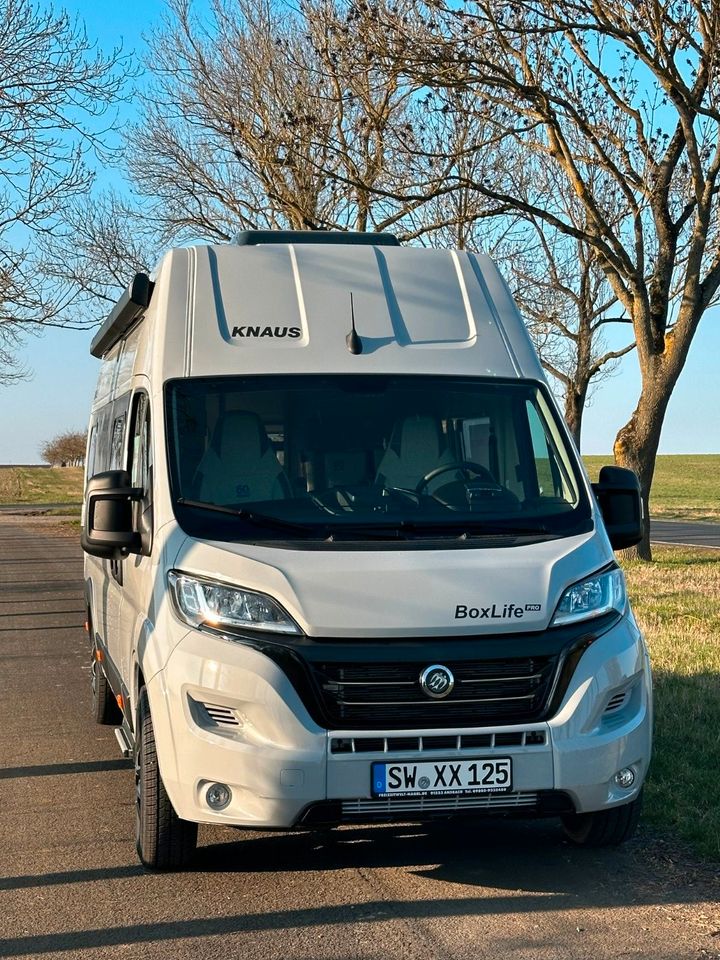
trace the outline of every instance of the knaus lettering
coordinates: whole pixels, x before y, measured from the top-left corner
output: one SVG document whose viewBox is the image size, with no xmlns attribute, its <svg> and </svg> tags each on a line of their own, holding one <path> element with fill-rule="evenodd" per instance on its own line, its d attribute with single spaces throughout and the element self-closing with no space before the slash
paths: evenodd
<svg viewBox="0 0 720 960">
<path fill-rule="evenodd" d="M 494 603 L 490 606 L 484 607 L 470 607 L 466 605 L 457 605 L 455 611 L 455 619 L 508 619 L 512 618 L 519 619 L 524 617 L 525 612 L 537 612 L 541 610 L 541 604 L 527 604 L 523 606 L 512 603 L 506 603 L 500 607 Z"/>
<path fill-rule="evenodd" d="M 245 326 L 235 326 L 232 331 L 232 337 L 246 338 L 251 337 L 262 338 L 266 337 L 277 338 L 283 338 L 285 337 L 293 339 L 300 338 L 301 334 L 301 329 L 297 327 Z"/>
</svg>

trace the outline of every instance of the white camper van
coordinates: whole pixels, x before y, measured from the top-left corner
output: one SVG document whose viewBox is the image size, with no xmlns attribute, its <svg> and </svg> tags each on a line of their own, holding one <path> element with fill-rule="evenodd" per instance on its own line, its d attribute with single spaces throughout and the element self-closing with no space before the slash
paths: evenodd
<svg viewBox="0 0 720 960">
<path fill-rule="evenodd" d="M 642 517 L 637 481 L 631 472 L 606 466 L 593 489 L 554 403 L 524 326 L 497 268 L 482 254 L 401 247 L 387 235 L 250 232 L 232 244 L 174 249 L 162 260 L 153 280 L 138 274 L 92 343 L 102 364 L 90 422 L 83 538 L 95 719 L 115 725 L 124 754 L 135 759 L 138 853 L 148 868 L 178 868 L 190 862 L 200 823 L 283 829 L 470 815 L 559 816 L 569 837 L 581 844 L 617 844 L 634 833 L 651 749 L 651 681 L 647 650 L 633 617 L 613 550 L 639 541 Z"/>
</svg>

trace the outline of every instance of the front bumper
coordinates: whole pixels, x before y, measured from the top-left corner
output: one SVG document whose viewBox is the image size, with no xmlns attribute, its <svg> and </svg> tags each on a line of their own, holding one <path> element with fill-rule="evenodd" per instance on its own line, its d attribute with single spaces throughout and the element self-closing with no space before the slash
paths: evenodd
<svg viewBox="0 0 720 960">
<path fill-rule="evenodd" d="M 181 818 L 193 821 L 262 828 L 289 828 L 303 823 L 413 819 L 418 816 L 493 813 L 523 813 L 588 812 L 628 802 L 638 795 L 648 769 L 651 747 L 651 686 L 649 664 L 644 644 L 632 618 L 623 618 L 589 647 L 579 660 L 560 706 L 550 719 L 537 723 L 450 729 L 327 730 L 312 718 L 292 683 L 276 663 L 250 646 L 192 630 L 177 644 L 165 666 L 147 683 L 161 773 L 172 804 Z M 373 799 L 369 788 L 372 761 L 452 759 L 496 756 L 513 757 L 513 793 L 453 798 L 409 798 Z M 233 800 L 223 811 L 212 811 L 206 801 L 206 791 L 213 781 L 230 785 Z M 636 774 L 632 789 L 622 789 L 613 781 L 618 769 L 631 766 Z M 433 739 L 442 734 L 442 745 Z"/>
</svg>

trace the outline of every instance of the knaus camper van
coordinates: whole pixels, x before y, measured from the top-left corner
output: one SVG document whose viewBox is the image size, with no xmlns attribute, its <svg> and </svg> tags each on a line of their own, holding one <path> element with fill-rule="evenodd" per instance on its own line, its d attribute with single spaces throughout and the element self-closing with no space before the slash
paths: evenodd
<svg viewBox="0 0 720 960">
<path fill-rule="evenodd" d="M 153 279 L 138 274 L 98 333 L 90 349 L 102 362 L 90 420 L 83 539 L 95 719 L 114 726 L 123 753 L 135 759 L 137 851 L 147 868 L 177 868 L 190 863 L 200 823 L 287 829 L 458 816 L 556 816 L 579 845 L 619 844 L 634 832 L 651 751 L 651 681 L 648 657 L 612 550 L 639 542 L 642 516 L 635 475 L 610 465 L 592 487 L 547 387 L 538 359 L 504 281 L 489 258 L 472 253 L 400 247 L 390 235 L 249 232 L 232 244 L 174 249 L 165 256 Z"/>
</svg>

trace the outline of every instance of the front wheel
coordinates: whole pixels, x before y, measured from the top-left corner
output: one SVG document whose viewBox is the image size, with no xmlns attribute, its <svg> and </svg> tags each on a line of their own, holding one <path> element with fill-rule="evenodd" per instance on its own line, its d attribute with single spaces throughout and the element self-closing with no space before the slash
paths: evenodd
<svg viewBox="0 0 720 960">
<path fill-rule="evenodd" d="M 154 870 L 177 870 L 189 866 L 196 848 L 198 828 L 197 824 L 179 818 L 170 801 L 160 775 L 147 691 L 144 686 L 140 693 L 137 721 L 135 759 L 136 809 L 136 847 L 139 858 L 145 867 Z"/>
<path fill-rule="evenodd" d="M 629 803 L 605 810 L 582 814 L 565 815 L 562 819 L 565 834 L 576 845 L 594 848 L 616 846 L 632 838 L 638 825 L 642 807 L 642 790 L 637 798 Z"/>
</svg>

